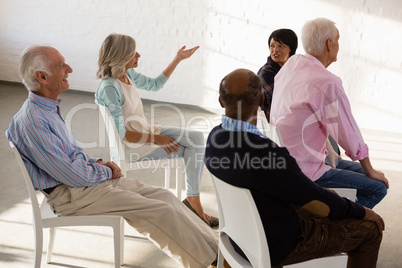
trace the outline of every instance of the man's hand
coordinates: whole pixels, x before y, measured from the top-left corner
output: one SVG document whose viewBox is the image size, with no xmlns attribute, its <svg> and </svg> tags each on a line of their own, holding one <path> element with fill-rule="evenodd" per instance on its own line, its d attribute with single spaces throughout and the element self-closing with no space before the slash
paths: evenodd
<svg viewBox="0 0 402 268">
<path fill-rule="evenodd" d="M 112 161 L 98 161 L 97 163 L 101 165 L 102 165 L 106 166 L 110 168 L 112 172 L 112 178 L 110 179 L 115 179 L 119 178 L 123 176 L 120 169 L 117 164 Z"/>
<path fill-rule="evenodd" d="M 370 159 L 371 158 L 367 157 L 365 159 L 359 160 L 367 176 L 373 179 L 381 181 L 386 185 L 387 189 L 389 189 L 389 183 L 383 172 L 380 171 L 373 168 L 371 164 Z"/>
<path fill-rule="evenodd" d="M 383 232 L 385 228 L 385 224 L 381 216 L 377 214 L 372 210 L 368 208 L 364 207 L 365 209 L 366 214 L 364 218 L 362 219 L 365 220 L 372 221 L 376 224 L 378 228 L 381 233 Z"/>
<path fill-rule="evenodd" d="M 373 169 L 367 174 L 365 174 L 369 177 L 373 179 L 381 181 L 386 185 L 387 189 L 389 189 L 389 183 L 384 173 L 378 170 L 374 169 Z"/>
<path fill-rule="evenodd" d="M 165 149 L 168 154 L 174 154 L 174 153 L 179 151 L 180 144 L 176 141 L 169 137 L 164 135 L 154 135 L 154 143 L 160 146 L 164 149 Z"/>
</svg>

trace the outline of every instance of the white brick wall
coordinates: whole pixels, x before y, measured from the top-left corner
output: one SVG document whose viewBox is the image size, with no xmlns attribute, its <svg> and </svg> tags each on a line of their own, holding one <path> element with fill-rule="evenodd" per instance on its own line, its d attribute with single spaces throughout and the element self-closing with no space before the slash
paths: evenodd
<svg viewBox="0 0 402 268">
<path fill-rule="evenodd" d="M 129 34 L 138 41 L 138 50 L 142 56 L 137 70 L 149 76 L 156 76 L 164 69 L 182 45 L 201 47 L 193 57 L 181 64 L 163 89 L 157 93 L 140 92 L 143 98 L 218 108 L 217 93 L 219 82 L 224 75 L 236 68 L 248 68 L 256 72 L 267 58 L 267 37 L 273 30 L 284 27 L 291 28 L 299 35 L 304 21 L 317 17 L 328 17 L 336 22 L 341 34 L 339 60 L 328 68 L 341 77 L 359 125 L 366 128 L 402 133 L 402 89 L 402 52 L 402 6 L 400 0 L 320 0 L 286 0 L 282 1 L 262 0 L 87 0 L 0 0 L 0 80 L 11 81 L 20 81 L 17 71 L 19 55 L 29 45 L 46 43 L 58 48 L 75 71 L 70 77 L 71 88 L 94 92 L 99 82 L 95 79 L 98 50 L 105 37 L 112 32 Z M 301 43 L 297 53 L 303 53 Z"/>
</svg>

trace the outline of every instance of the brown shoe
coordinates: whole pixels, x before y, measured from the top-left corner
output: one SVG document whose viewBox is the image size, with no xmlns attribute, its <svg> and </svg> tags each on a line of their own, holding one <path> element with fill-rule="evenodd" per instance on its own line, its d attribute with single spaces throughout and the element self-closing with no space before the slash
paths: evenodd
<svg viewBox="0 0 402 268">
<path fill-rule="evenodd" d="M 201 219 L 209 226 L 212 228 L 218 226 L 219 226 L 219 219 L 215 217 L 211 216 L 211 219 L 209 221 L 205 219 L 199 215 L 198 214 L 191 206 L 187 199 L 185 199 L 181 202 L 184 204 L 194 213 Z"/>
<path fill-rule="evenodd" d="M 209 216 L 212 218 L 209 220 L 207 220 L 211 228 L 218 227 L 219 225 L 219 219 L 213 216 Z"/>
</svg>

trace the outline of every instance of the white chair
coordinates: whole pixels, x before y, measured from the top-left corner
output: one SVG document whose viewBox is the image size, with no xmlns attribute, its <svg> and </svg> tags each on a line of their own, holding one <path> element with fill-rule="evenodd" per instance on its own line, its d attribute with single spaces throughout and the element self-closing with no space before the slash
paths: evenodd
<svg viewBox="0 0 402 268">
<path fill-rule="evenodd" d="M 268 137 L 278 145 L 283 148 L 284 144 L 282 138 L 278 129 L 273 125 L 269 123 L 266 117 L 264 112 L 260 109 L 259 109 L 257 121 L 257 126 L 262 133 L 267 137 Z"/>
<path fill-rule="evenodd" d="M 248 189 L 233 186 L 219 179 L 212 175 L 212 178 L 216 193 L 218 204 L 220 222 L 219 229 L 220 233 L 219 238 L 218 268 L 222 268 L 224 258 L 232 268 L 253 268 L 271 268 L 269 251 L 264 229 L 256 206 L 252 196 Z M 329 268 L 346 267 L 347 263 L 347 257 L 344 253 L 339 255 L 316 259 L 296 264 L 290 265 L 284 267 L 305 268 L 324 267 Z M 238 245 L 245 254 L 250 262 L 247 261 L 236 252 L 230 242 L 229 237 Z"/>
<path fill-rule="evenodd" d="M 123 264 L 124 254 L 124 219 L 120 216 L 104 215 L 82 216 L 59 216 L 55 215 L 46 201 L 46 197 L 45 196 L 40 207 L 39 205 L 36 193 L 29 175 L 20 155 L 17 149 L 11 141 L 10 146 L 15 155 L 17 161 L 21 169 L 28 191 L 31 200 L 33 213 L 33 223 L 35 242 L 35 246 L 34 250 L 35 254 L 35 262 L 34 267 L 37 268 L 41 267 L 41 262 L 43 246 L 43 228 L 49 228 L 50 234 L 46 262 L 50 264 L 56 231 L 56 227 L 77 226 L 107 226 L 113 228 L 114 238 L 114 251 L 115 267 L 119 267 Z"/>
<path fill-rule="evenodd" d="M 147 160 L 131 162 L 125 157 L 125 152 L 116 127 L 113 119 L 110 113 L 108 108 L 96 102 L 99 108 L 103 123 L 100 121 L 99 123 L 105 125 L 108 136 L 109 143 L 110 157 L 111 161 L 114 161 L 121 169 L 124 176 L 126 176 L 129 170 L 149 169 L 164 168 L 165 170 L 165 188 L 169 190 L 170 182 L 170 168 L 176 168 L 176 194 L 177 198 L 181 200 L 181 193 L 185 176 L 184 164 L 182 158 L 178 158 L 151 160 Z"/>
<path fill-rule="evenodd" d="M 222 268 L 224 258 L 232 268 L 243 267 L 252 267 L 271 268 L 268 246 L 264 230 L 255 204 L 249 190 L 233 186 L 219 179 L 212 175 L 212 178 L 216 193 L 220 220 L 219 227 L 219 241 L 218 268 Z M 230 242 L 229 237 L 240 247 L 250 261 L 248 262 L 236 252 Z"/>
<path fill-rule="evenodd" d="M 279 129 L 275 126 L 269 123 L 263 111 L 259 110 L 257 124 L 257 126 L 264 135 L 269 138 L 281 147 L 284 147 L 284 145 Z M 356 200 L 357 189 L 347 188 L 331 188 L 329 189 L 333 190 L 338 193 L 339 196 L 345 197 L 352 201 Z"/>
<path fill-rule="evenodd" d="M 339 196 L 344 197 L 354 202 L 355 202 L 356 198 L 357 191 L 356 189 L 348 188 L 329 188 L 330 190 L 334 190 Z"/>
</svg>

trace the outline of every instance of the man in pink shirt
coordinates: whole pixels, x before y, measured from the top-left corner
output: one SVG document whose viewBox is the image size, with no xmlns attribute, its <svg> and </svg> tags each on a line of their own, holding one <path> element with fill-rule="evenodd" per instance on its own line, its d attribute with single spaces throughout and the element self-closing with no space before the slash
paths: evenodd
<svg viewBox="0 0 402 268">
<path fill-rule="evenodd" d="M 278 127 L 285 145 L 291 154 L 297 161 L 302 171 L 313 181 L 323 187 L 330 188 L 357 188 L 357 202 L 371 209 L 383 199 L 389 186 L 388 181 L 383 173 L 373 168 L 370 162 L 368 147 L 365 143 L 351 111 L 351 107 L 342 85 L 341 79 L 326 69 L 331 63 L 336 61 L 339 48 L 338 40 L 340 36 L 334 22 L 324 18 L 320 18 L 306 22 L 302 29 L 302 42 L 306 55 L 295 55 L 288 60 L 275 77 L 275 88 L 271 110 L 270 122 Z M 335 139 L 353 161 L 343 160 L 332 148 L 328 140 L 329 134 Z"/>
</svg>

